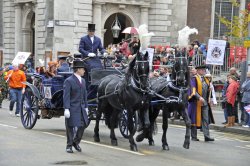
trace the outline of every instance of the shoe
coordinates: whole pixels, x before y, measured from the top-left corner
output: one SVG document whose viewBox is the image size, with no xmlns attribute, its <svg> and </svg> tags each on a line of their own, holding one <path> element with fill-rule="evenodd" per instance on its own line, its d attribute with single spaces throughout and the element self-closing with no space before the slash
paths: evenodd
<svg viewBox="0 0 250 166">
<path fill-rule="evenodd" d="M 20 114 L 18 113 L 14 115 L 17 117 L 20 117 Z"/>
<path fill-rule="evenodd" d="M 205 138 L 205 142 L 212 141 L 214 141 L 214 138 L 206 137 Z"/>
<path fill-rule="evenodd" d="M 81 152 L 82 151 L 80 146 L 75 144 L 73 144 L 74 148 L 79 152 Z"/>
<path fill-rule="evenodd" d="M 66 150 L 67 153 L 73 153 L 72 147 L 67 147 Z"/>
<path fill-rule="evenodd" d="M 197 138 L 193 138 L 190 140 L 195 141 L 199 141 L 199 139 Z"/>
<path fill-rule="evenodd" d="M 248 125 L 242 125 L 242 127 L 247 128 L 249 128 L 250 126 Z"/>
<path fill-rule="evenodd" d="M 223 125 L 227 124 L 227 120 L 226 122 L 222 122 L 222 124 L 225 124 Z"/>
<path fill-rule="evenodd" d="M 12 115 L 13 114 L 12 111 L 9 111 L 9 114 Z"/>
</svg>

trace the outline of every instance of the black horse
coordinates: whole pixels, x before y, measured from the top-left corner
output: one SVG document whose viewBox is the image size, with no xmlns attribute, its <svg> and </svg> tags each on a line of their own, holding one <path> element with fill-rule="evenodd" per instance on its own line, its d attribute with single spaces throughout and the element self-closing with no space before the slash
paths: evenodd
<svg viewBox="0 0 250 166">
<path fill-rule="evenodd" d="M 137 147 L 133 137 L 135 133 L 133 121 L 133 116 L 136 110 L 146 110 L 149 106 L 150 96 L 148 92 L 149 86 L 149 69 L 148 52 L 144 56 L 142 53 L 138 52 L 135 58 L 130 62 L 126 72 L 123 77 L 116 75 L 111 75 L 104 77 L 98 87 L 98 105 L 96 123 L 94 131 L 94 139 L 96 142 L 100 142 L 99 133 L 99 121 L 103 112 L 105 116 L 105 124 L 109 127 L 111 131 L 110 136 L 112 145 L 117 146 L 117 141 L 114 130 L 117 126 L 119 117 L 119 113 L 123 110 L 127 110 L 128 120 L 129 139 L 130 145 L 130 149 L 137 152 Z M 148 126 L 150 125 L 149 118 L 148 120 Z"/>
<path fill-rule="evenodd" d="M 158 115 L 160 110 L 162 110 L 163 125 L 162 126 L 163 131 L 162 140 L 162 144 L 163 150 L 169 150 L 169 147 L 167 141 L 166 135 L 168 127 L 168 118 L 170 117 L 170 113 L 174 111 L 178 111 L 182 116 L 185 122 L 186 126 L 186 130 L 185 139 L 183 147 L 189 150 L 190 140 L 190 131 L 191 123 L 187 111 L 187 107 L 188 97 L 187 90 L 189 86 L 189 73 L 188 64 L 186 58 L 182 57 L 177 57 L 174 64 L 170 82 L 166 81 L 165 77 L 153 78 L 149 81 L 151 82 L 153 92 L 155 92 L 156 97 L 153 98 L 153 101 L 159 101 L 160 104 L 151 104 L 149 114 L 150 122 L 151 126 L 150 129 L 151 129 L 149 133 L 143 132 L 137 136 L 136 140 L 139 142 L 143 140 L 144 138 L 148 138 L 149 142 L 149 146 L 154 144 L 153 136 L 153 132 L 155 121 Z"/>
</svg>

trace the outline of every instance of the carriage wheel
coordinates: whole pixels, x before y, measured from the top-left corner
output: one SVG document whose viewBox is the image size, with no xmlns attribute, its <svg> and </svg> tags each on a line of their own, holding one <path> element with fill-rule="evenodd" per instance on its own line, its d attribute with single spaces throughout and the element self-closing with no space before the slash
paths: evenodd
<svg viewBox="0 0 250 166">
<path fill-rule="evenodd" d="M 24 128 L 28 129 L 32 129 L 36 123 L 38 116 L 38 111 L 39 109 L 38 104 L 38 100 L 36 96 L 35 96 L 30 88 L 26 88 L 26 90 L 24 94 L 22 99 L 20 115 L 21 117 L 21 121 L 24 127 Z"/>
<path fill-rule="evenodd" d="M 119 129 L 123 137 L 127 139 L 129 138 L 128 122 L 127 110 L 123 110 L 123 112 L 121 114 L 120 119 L 118 123 Z M 133 119 L 133 133 L 131 134 L 135 134 L 136 130 L 137 130 L 138 120 L 138 114 L 137 110 L 134 114 Z"/>
</svg>

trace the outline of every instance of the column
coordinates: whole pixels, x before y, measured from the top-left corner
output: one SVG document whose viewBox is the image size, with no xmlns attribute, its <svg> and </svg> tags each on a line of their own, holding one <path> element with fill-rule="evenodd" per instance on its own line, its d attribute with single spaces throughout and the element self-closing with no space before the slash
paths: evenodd
<svg viewBox="0 0 250 166">
<path fill-rule="evenodd" d="M 27 52 L 31 52 L 31 29 L 30 29 L 24 28 L 26 29 L 22 29 L 23 43 L 23 51 Z"/>
<path fill-rule="evenodd" d="M 214 26 L 215 12 L 215 0 L 212 0 L 212 6 L 211 15 L 211 19 L 210 34 L 210 38 L 213 38 L 214 34 Z"/>
<path fill-rule="evenodd" d="M 141 15 L 140 24 L 144 24 L 148 25 L 148 7 L 142 6 L 141 7 Z"/>
<path fill-rule="evenodd" d="M 22 18 L 21 11 L 21 7 L 17 2 L 15 5 L 15 54 L 20 51 L 22 51 L 22 44 L 21 31 L 21 27 L 22 21 L 21 23 Z"/>
<path fill-rule="evenodd" d="M 42 57 L 39 57 L 38 48 L 38 39 L 37 41 L 38 37 L 38 27 L 37 29 L 38 25 L 38 17 L 39 19 L 38 10 L 38 4 L 37 2 L 35 3 L 34 4 L 35 20 L 35 30 L 34 34 L 35 36 L 34 47 L 35 47 L 34 51 L 35 49 L 34 53 L 35 51 L 34 56 L 34 67 L 40 66 L 43 64 L 40 64 L 39 60 Z M 45 59 L 43 58 L 42 58 L 43 61 Z M 45 63 L 44 66 L 46 65 Z"/>
<path fill-rule="evenodd" d="M 93 9 L 94 7 L 93 12 L 93 23 L 97 25 L 95 25 L 96 30 L 95 35 L 101 38 L 101 34 L 102 26 L 101 28 L 102 22 L 101 17 L 102 7 L 102 3 L 95 3 Z"/>
</svg>

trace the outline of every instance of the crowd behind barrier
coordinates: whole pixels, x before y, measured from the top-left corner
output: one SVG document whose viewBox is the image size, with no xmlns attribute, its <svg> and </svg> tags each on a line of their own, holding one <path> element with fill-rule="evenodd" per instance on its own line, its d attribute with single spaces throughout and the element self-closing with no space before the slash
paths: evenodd
<svg viewBox="0 0 250 166">
<path fill-rule="evenodd" d="M 151 75 L 153 77 L 157 77 L 163 75 L 170 78 L 171 72 L 171 67 L 175 61 L 175 57 L 180 55 L 187 57 L 190 66 L 197 66 L 206 65 L 207 48 L 206 44 L 199 43 L 199 41 L 193 41 L 188 47 L 184 48 L 180 48 L 176 45 L 171 47 L 169 46 L 149 46 L 154 49 L 153 61 Z M 223 81 L 221 76 L 224 75 L 230 74 L 232 67 L 237 71 L 240 71 L 241 64 L 246 61 L 247 53 L 247 49 L 241 46 L 232 46 L 225 49 L 224 62 L 223 66 L 217 66 L 207 65 L 209 71 L 214 77 L 216 76 L 221 78 L 218 82 L 214 82 L 214 86 L 218 96 L 219 102 L 223 101 L 223 95 L 222 93 L 224 84 L 228 81 L 225 80 Z M 117 67 L 122 65 L 126 66 L 127 63 L 129 63 L 130 59 L 135 56 L 131 53 L 138 51 L 138 46 L 140 45 L 140 41 L 136 38 L 133 38 L 133 40 L 124 40 L 118 44 L 110 44 L 106 49 L 108 56 L 105 60 L 105 62 L 108 66 L 106 67 Z M 43 80 L 51 80 L 57 73 L 57 69 L 66 61 L 62 60 L 58 60 L 58 62 L 48 62 L 48 69 L 44 66 L 36 67 L 35 72 L 29 58 L 28 65 L 21 65 L 18 67 L 26 73 L 33 72 L 40 74 L 47 79 Z M 3 74 L 12 69 L 11 64 L 7 64 L 3 67 L 5 72 Z M 245 79 L 240 82 L 241 86 Z M 58 84 L 54 82 L 55 86 Z M 58 79 L 53 79 L 56 80 L 58 83 Z M 241 110 L 243 110 L 241 105 Z M 237 77 L 240 79 L 240 76 Z M 52 81 L 49 82 L 52 84 Z"/>
</svg>

